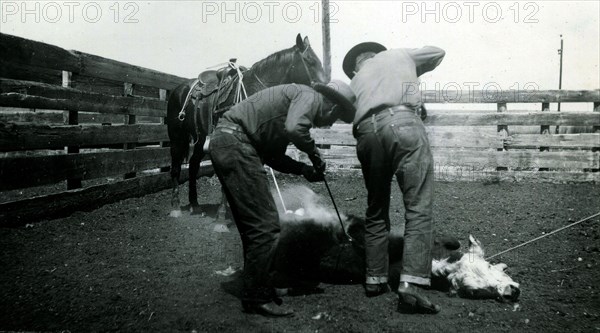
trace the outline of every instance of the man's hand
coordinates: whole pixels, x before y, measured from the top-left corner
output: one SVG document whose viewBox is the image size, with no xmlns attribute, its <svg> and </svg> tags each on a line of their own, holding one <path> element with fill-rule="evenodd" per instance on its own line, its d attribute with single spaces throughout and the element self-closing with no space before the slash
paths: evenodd
<svg viewBox="0 0 600 333">
<path fill-rule="evenodd" d="M 314 168 L 317 172 L 322 174 L 324 173 L 326 168 L 326 164 L 321 155 L 320 151 L 316 148 L 312 154 L 309 154 L 309 158 L 312 163 Z"/>
<path fill-rule="evenodd" d="M 324 179 L 324 174 L 321 172 L 317 172 L 314 167 L 308 165 L 304 165 L 302 169 L 302 174 L 307 181 L 312 182 L 316 182 L 323 181 Z"/>
<path fill-rule="evenodd" d="M 426 121 L 425 120 L 427 117 L 427 111 L 424 105 L 421 105 L 419 114 L 422 121 Z"/>
</svg>

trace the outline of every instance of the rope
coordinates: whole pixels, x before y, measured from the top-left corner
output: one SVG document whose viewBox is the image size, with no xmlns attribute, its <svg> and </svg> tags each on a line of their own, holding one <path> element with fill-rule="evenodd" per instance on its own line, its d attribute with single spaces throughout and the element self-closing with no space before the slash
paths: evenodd
<svg viewBox="0 0 600 333">
<path fill-rule="evenodd" d="M 253 74 L 254 76 L 258 82 L 262 85 L 263 89 L 269 88 L 268 87 L 268 86 L 264 84 L 260 78 L 254 73 Z"/>
<path fill-rule="evenodd" d="M 586 221 L 600 215 L 600 212 L 599 212 L 595 214 L 578 221 L 565 226 L 551 232 L 538 237 L 531 240 L 523 243 L 491 256 L 484 259 L 488 260 L 495 257 L 508 252 L 526 245 L 543 238 L 551 235 L 558 232 L 576 225 Z"/>
<path fill-rule="evenodd" d="M 273 169 L 269 167 L 277 191 L 282 204 L 282 207 L 285 214 L 287 211 L 282 195 L 276 179 Z"/>
<path fill-rule="evenodd" d="M 185 119 L 185 109 L 188 103 L 193 91 L 195 87 L 201 81 L 197 79 L 196 79 L 191 86 L 189 91 L 184 102 L 181 110 L 179 114 L 178 113 L 178 118 L 181 122 L 182 121 Z"/>
</svg>

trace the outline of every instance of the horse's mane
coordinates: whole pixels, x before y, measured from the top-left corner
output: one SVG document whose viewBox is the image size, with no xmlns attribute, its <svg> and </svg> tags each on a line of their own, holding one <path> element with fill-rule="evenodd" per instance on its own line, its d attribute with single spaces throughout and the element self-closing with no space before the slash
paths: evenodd
<svg viewBox="0 0 600 333">
<path fill-rule="evenodd" d="M 283 63 L 292 62 L 296 46 L 294 46 L 287 49 L 282 50 L 272 54 L 261 60 L 252 65 L 252 67 L 248 70 L 258 75 L 266 71 L 273 71 L 276 67 L 273 66 L 279 65 L 279 66 Z"/>
</svg>

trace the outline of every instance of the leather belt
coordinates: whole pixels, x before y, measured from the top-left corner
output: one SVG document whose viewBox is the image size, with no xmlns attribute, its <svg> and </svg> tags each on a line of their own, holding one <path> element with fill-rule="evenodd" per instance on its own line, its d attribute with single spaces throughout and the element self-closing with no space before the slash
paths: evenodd
<svg viewBox="0 0 600 333">
<path fill-rule="evenodd" d="M 381 112 L 390 112 L 393 116 L 394 112 L 405 112 L 416 113 L 416 111 L 415 110 L 404 105 L 391 106 L 382 105 L 384 106 L 377 107 L 372 109 L 366 114 L 370 115 L 377 114 Z"/>
<path fill-rule="evenodd" d="M 245 133 L 243 129 L 240 125 L 232 123 L 219 123 L 215 129 L 221 132 L 232 134 L 235 132 L 238 132 Z"/>
<path fill-rule="evenodd" d="M 384 112 L 388 112 L 390 115 L 394 115 L 395 112 L 406 112 L 416 114 L 416 111 L 413 109 L 404 105 L 391 106 L 383 105 L 382 106 L 376 107 L 369 110 L 357 123 L 359 123 L 365 120 L 365 119 L 372 118 L 372 116 L 378 115 Z"/>
<path fill-rule="evenodd" d="M 251 141 L 249 137 L 246 133 L 244 129 L 240 125 L 230 122 L 222 122 L 220 121 L 215 129 L 215 132 L 227 133 L 235 136 L 240 142 L 245 143 L 251 144 Z"/>
</svg>

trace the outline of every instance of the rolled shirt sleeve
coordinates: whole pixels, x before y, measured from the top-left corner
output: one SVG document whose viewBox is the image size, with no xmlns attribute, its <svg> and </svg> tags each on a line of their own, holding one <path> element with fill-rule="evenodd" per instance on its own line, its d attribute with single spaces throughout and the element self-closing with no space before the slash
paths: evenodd
<svg viewBox="0 0 600 333">
<path fill-rule="evenodd" d="M 417 77 L 434 69 L 441 63 L 445 55 L 445 51 L 443 49 L 433 46 L 425 46 L 418 49 L 413 49 L 409 50 L 409 54 L 415 63 L 417 71 Z"/>
</svg>

